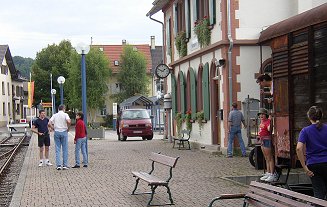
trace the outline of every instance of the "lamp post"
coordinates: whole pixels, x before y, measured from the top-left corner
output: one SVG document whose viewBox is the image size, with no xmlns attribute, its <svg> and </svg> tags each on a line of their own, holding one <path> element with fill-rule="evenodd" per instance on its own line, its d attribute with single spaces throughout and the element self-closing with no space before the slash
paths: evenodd
<svg viewBox="0 0 327 207">
<path fill-rule="evenodd" d="M 58 84 L 59 82 L 60 88 L 60 102 L 62 106 L 63 103 L 63 85 L 65 81 L 65 78 L 63 76 L 59 76 L 57 80 Z"/>
<path fill-rule="evenodd" d="M 56 90 L 55 89 L 51 89 L 52 101 L 52 114 L 55 114 L 56 113 L 55 98 Z"/>
<path fill-rule="evenodd" d="M 89 45 L 87 45 L 83 43 L 79 43 L 76 47 L 76 49 L 77 53 L 81 55 L 81 70 L 82 88 L 82 111 L 84 115 L 84 122 L 87 127 L 87 102 L 86 85 L 86 72 L 85 59 L 85 55 L 88 53 L 90 49 Z"/>
</svg>

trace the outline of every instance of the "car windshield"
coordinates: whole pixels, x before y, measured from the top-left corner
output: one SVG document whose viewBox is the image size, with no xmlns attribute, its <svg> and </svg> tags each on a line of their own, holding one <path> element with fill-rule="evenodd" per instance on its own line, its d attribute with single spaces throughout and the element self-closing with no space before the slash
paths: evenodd
<svg viewBox="0 0 327 207">
<path fill-rule="evenodd" d="M 150 117 L 147 111 L 145 110 L 127 110 L 129 111 L 124 111 L 122 115 L 122 119 L 149 119 Z"/>
</svg>

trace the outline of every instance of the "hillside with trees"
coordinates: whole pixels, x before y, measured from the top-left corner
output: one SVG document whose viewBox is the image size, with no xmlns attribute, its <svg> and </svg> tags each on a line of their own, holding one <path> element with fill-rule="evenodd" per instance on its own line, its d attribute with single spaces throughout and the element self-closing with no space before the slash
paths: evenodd
<svg viewBox="0 0 327 207">
<path fill-rule="evenodd" d="M 13 59 L 14 64 L 16 68 L 16 69 L 20 71 L 22 76 L 27 77 L 25 78 L 29 79 L 29 75 L 31 70 L 31 67 L 34 61 L 32 58 L 26 58 L 19 56 L 14 56 Z"/>
</svg>

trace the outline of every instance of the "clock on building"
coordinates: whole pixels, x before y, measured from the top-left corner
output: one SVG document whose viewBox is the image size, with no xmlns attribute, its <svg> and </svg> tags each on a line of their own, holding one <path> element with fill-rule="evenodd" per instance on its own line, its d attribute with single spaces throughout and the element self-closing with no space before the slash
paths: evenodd
<svg viewBox="0 0 327 207">
<path fill-rule="evenodd" d="M 159 64 L 155 69 L 155 73 L 158 78 L 162 78 L 162 79 L 167 77 L 170 73 L 170 71 L 169 67 L 165 64 Z"/>
</svg>

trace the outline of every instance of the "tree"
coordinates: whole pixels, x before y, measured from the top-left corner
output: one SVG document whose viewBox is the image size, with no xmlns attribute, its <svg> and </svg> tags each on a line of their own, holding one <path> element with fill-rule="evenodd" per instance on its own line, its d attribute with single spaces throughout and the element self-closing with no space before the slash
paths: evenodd
<svg viewBox="0 0 327 207">
<path fill-rule="evenodd" d="M 29 79 L 31 68 L 32 65 L 34 61 L 32 58 L 26 58 L 19 56 L 14 56 L 13 59 L 14 64 L 16 68 L 16 69 L 20 71 L 22 76 L 27 77 L 25 78 Z"/>
<path fill-rule="evenodd" d="M 51 102 L 51 89 L 50 74 L 52 74 L 53 84 L 53 88 L 59 92 L 59 85 L 57 82 L 57 78 L 60 76 L 64 76 L 66 79 L 69 78 L 68 69 L 70 58 L 73 51 L 73 48 L 69 40 L 63 40 L 57 46 L 56 44 L 48 45 L 48 47 L 43 49 L 37 53 L 36 58 L 32 66 L 32 80 L 35 81 L 34 100 L 34 104 L 38 104 L 41 100 L 44 102 Z M 65 89 L 68 84 L 66 81 L 63 88 Z M 59 98 L 58 97 L 57 102 L 58 103 Z"/>
<path fill-rule="evenodd" d="M 149 80 L 146 74 L 146 68 L 147 64 L 145 56 L 141 53 L 137 51 L 130 45 L 126 45 L 123 49 L 123 52 L 121 56 L 121 65 L 119 73 L 117 74 L 117 78 L 120 84 L 121 92 L 113 95 L 112 96 L 116 102 L 120 103 L 124 100 L 128 98 L 137 94 L 148 94 L 148 88 Z"/>
<path fill-rule="evenodd" d="M 86 58 L 86 76 L 87 98 L 87 107 L 89 112 L 90 117 L 95 117 L 97 109 L 104 106 L 105 98 L 104 94 L 108 91 L 107 83 L 112 70 L 109 67 L 109 61 L 102 51 L 97 48 L 91 48 L 89 53 L 85 56 Z M 82 87 L 81 82 L 81 56 L 75 52 L 71 54 L 71 57 L 69 67 L 69 77 L 67 82 L 69 82 L 68 89 L 69 103 L 71 107 L 81 109 L 82 102 L 81 91 Z"/>
</svg>

